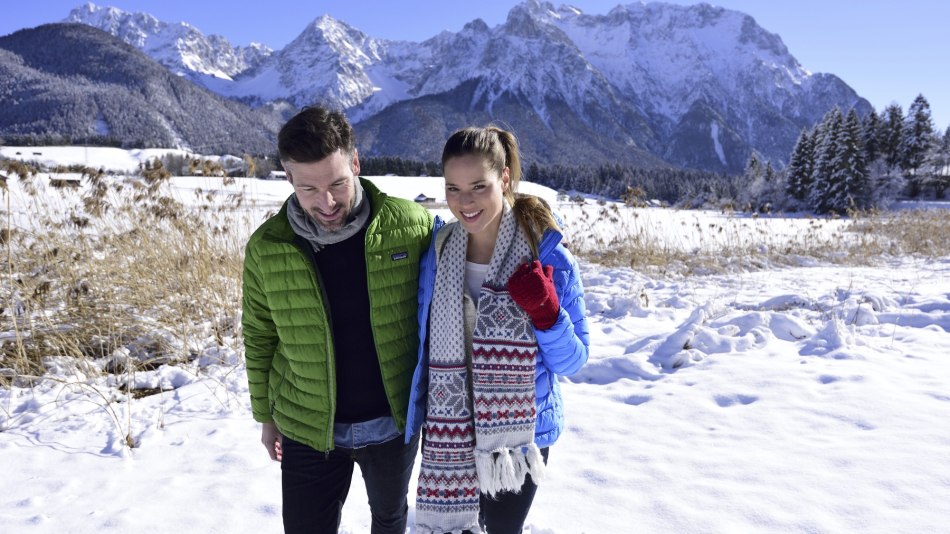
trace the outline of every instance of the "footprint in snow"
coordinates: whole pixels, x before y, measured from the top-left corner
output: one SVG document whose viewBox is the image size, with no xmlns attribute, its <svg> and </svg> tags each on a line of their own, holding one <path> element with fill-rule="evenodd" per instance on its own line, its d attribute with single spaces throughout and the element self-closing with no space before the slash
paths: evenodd
<svg viewBox="0 0 950 534">
<path fill-rule="evenodd" d="M 624 399 L 624 403 L 633 406 L 639 406 L 653 399 L 649 396 L 639 395 L 632 395 Z"/>
<path fill-rule="evenodd" d="M 758 397 L 751 395 L 746 395 L 739 394 L 735 395 L 716 395 L 714 398 L 717 404 L 721 407 L 730 407 L 737 404 L 748 405 L 758 400 Z"/>
</svg>

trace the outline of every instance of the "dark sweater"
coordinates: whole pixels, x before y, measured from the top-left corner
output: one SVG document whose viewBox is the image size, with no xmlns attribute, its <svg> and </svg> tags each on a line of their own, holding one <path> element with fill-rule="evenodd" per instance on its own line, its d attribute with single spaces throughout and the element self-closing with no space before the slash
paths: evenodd
<svg viewBox="0 0 950 534">
<path fill-rule="evenodd" d="M 298 240 L 310 254 L 319 274 L 321 287 L 325 295 L 332 327 L 336 370 L 336 423 L 356 423 L 366 421 L 391 414 L 384 387 L 370 319 L 370 310 L 365 253 L 365 228 L 355 235 L 341 242 L 324 246 L 317 254 L 302 238 Z"/>
</svg>

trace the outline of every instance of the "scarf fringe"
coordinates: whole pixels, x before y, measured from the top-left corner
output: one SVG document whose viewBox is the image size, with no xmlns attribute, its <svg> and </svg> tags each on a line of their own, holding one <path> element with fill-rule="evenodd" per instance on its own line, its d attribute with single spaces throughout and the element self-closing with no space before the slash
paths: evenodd
<svg viewBox="0 0 950 534">
<path fill-rule="evenodd" d="M 476 453 L 476 469 L 478 476 L 480 491 L 488 496 L 493 497 L 502 492 L 520 493 L 527 475 L 531 476 L 533 482 L 539 485 L 545 475 L 545 465 L 540 450 L 534 442 L 524 447 L 516 449 L 506 448 L 493 451 Z"/>
<path fill-rule="evenodd" d="M 535 443 L 531 443 L 527 452 L 529 472 L 535 485 L 540 485 L 543 480 L 545 479 L 546 467 L 543 457 L 539 448 Z"/>
</svg>

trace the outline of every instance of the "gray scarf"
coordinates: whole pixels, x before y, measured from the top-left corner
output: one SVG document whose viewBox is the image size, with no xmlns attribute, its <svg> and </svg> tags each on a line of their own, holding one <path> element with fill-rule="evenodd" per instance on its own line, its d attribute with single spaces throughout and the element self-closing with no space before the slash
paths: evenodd
<svg viewBox="0 0 950 534">
<path fill-rule="evenodd" d="M 358 178 L 354 178 L 355 196 L 354 209 L 345 225 L 338 231 L 330 232 L 320 227 L 302 207 L 295 192 L 288 200 L 287 216 L 290 224 L 295 233 L 308 241 L 317 253 L 325 246 L 343 241 L 359 232 L 366 224 L 371 213 L 371 205 L 365 197 L 364 190 Z"/>
</svg>

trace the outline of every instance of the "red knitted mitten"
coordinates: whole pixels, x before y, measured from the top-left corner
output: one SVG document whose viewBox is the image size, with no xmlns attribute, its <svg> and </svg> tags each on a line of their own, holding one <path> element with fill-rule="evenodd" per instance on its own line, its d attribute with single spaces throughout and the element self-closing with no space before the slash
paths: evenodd
<svg viewBox="0 0 950 534">
<path fill-rule="evenodd" d="M 536 328 L 540 330 L 547 330 L 556 322 L 559 315 L 560 305 L 553 281 L 553 267 L 549 265 L 542 267 L 539 260 L 535 260 L 531 263 L 522 264 L 510 277 L 508 283 L 508 291 L 517 304 L 528 314 Z"/>
</svg>

